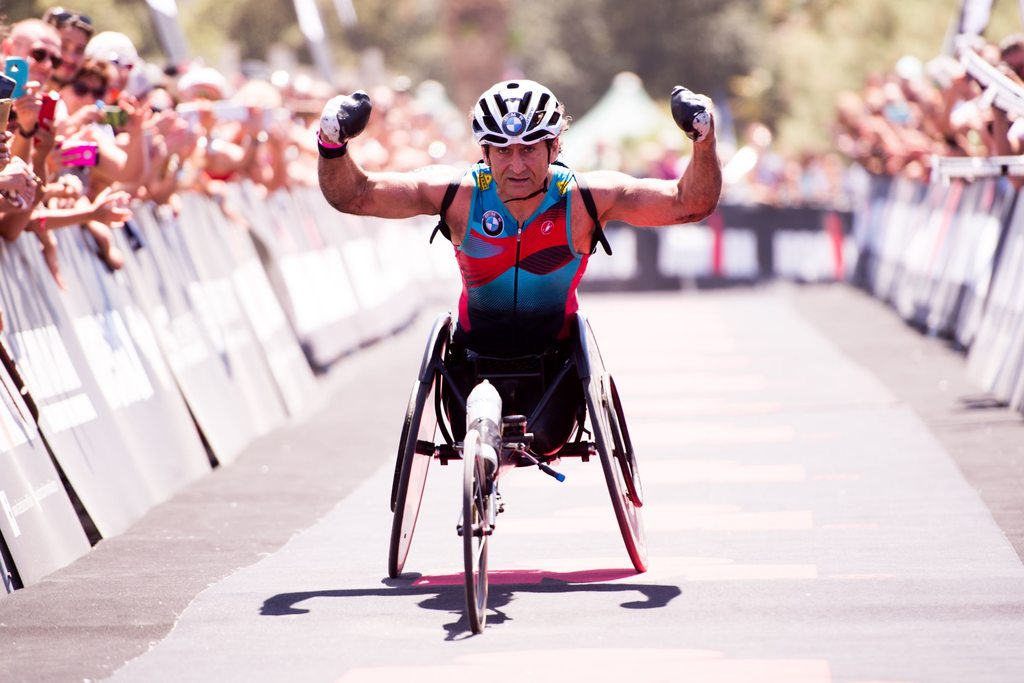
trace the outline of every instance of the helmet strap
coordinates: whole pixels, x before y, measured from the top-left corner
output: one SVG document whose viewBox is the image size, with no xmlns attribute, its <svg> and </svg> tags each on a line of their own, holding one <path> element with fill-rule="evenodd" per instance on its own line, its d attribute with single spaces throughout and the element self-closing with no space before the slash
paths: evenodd
<svg viewBox="0 0 1024 683">
<path fill-rule="evenodd" d="M 522 197 L 512 198 L 506 200 L 502 200 L 504 203 L 527 200 L 540 194 L 546 193 L 548 190 L 548 181 L 546 177 L 543 187 L 527 195 Z"/>
</svg>

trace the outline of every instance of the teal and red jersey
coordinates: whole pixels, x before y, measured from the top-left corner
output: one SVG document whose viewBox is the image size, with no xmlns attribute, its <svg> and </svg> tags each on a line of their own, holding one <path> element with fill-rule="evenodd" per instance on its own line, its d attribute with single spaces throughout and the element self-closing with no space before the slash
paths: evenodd
<svg viewBox="0 0 1024 683">
<path fill-rule="evenodd" d="M 467 231 L 461 245 L 455 248 L 463 282 L 463 289 L 459 303 L 457 338 L 479 353 L 501 355 L 523 355 L 541 352 L 569 335 L 570 320 L 578 308 L 577 287 L 586 267 L 589 255 L 577 252 L 573 246 L 571 230 L 571 194 L 574 187 L 572 170 L 560 165 L 551 165 L 552 178 L 543 200 L 535 212 L 520 226 L 499 197 L 489 167 L 481 161 L 469 170 L 475 180 Z"/>
</svg>

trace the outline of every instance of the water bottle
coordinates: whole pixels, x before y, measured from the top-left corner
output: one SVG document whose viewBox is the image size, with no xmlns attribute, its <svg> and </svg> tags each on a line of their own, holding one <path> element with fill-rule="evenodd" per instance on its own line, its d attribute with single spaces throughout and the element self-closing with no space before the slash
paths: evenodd
<svg viewBox="0 0 1024 683">
<path fill-rule="evenodd" d="M 498 462 L 498 454 L 501 449 L 501 439 L 502 403 L 501 398 L 494 386 L 487 380 L 483 380 L 473 390 L 470 394 L 467 401 L 467 431 L 475 428 L 481 435 L 481 454 L 484 459 L 488 469 L 488 474 L 492 474 L 496 470 Z"/>
</svg>

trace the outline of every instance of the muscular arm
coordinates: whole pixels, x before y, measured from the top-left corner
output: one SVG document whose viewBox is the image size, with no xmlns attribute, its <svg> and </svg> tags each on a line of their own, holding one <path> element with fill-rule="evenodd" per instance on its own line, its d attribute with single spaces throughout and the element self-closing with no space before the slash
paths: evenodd
<svg viewBox="0 0 1024 683">
<path fill-rule="evenodd" d="M 699 221 L 711 214 L 716 207 L 721 193 L 722 182 L 721 165 L 717 154 L 715 138 L 712 133 L 702 142 L 694 143 L 693 157 L 679 181 L 644 178 L 638 179 L 618 172 L 600 171 L 585 174 L 586 180 L 592 187 L 601 221 L 619 221 L 642 227 L 653 227 Z"/>
<path fill-rule="evenodd" d="M 352 158 L 350 154 L 338 158 L 330 159 L 319 158 L 318 173 L 321 190 L 324 196 L 333 207 L 342 212 L 357 215 L 366 215 L 384 218 L 406 218 L 419 215 L 438 214 L 444 193 L 450 180 L 458 173 L 457 169 L 446 166 L 431 166 L 409 172 L 380 172 L 366 173 Z"/>
</svg>

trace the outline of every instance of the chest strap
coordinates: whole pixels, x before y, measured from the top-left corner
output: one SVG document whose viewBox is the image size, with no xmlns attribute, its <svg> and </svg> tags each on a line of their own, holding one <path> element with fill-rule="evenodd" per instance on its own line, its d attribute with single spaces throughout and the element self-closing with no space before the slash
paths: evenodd
<svg viewBox="0 0 1024 683">
<path fill-rule="evenodd" d="M 603 227 L 599 219 L 595 203 L 589 188 L 584 179 L 579 175 L 574 175 L 578 189 L 587 211 L 594 223 L 595 227 L 595 241 L 592 247 L 591 253 L 595 253 L 597 244 L 600 244 L 608 255 L 612 255 L 612 250 L 603 230 Z"/>
<path fill-rule="evenodd" d="M 450 207 L 461 184 L 462 176 L 450 181 L 443 198 L 439 213 L 439 220 L 431 234 L 428 243 L 432 242 L 439 231 L 446 240 L 451 241 L 451 230 L 446 221 L 446 217 L 447 211 Z"/>
<path fill-rule="evenodd" d="M 595 230 L 595 242 L 591 252 L 596 252 L 596 245 L 600 244 L 608 255 L 612 255 L 612 250 L 603 230 L 590 189 L 582 177 L 578 175 L 574 175 L 581 198 L 589 215 L 594 222 Z M 446 220 L 447 211 L 450 207 L 461 184 L 462 176 L 450 181 L 443 198 L 439 213 L 439 220 L 429 239 L 430 244 L 439 232 L 446 240 L 451 241 L 451 230 Z"/>
</svg>

